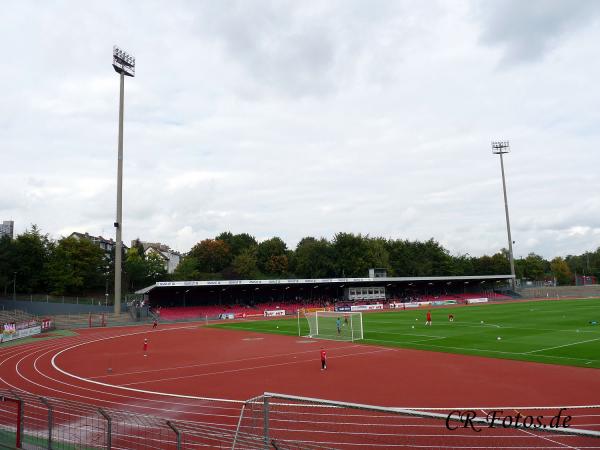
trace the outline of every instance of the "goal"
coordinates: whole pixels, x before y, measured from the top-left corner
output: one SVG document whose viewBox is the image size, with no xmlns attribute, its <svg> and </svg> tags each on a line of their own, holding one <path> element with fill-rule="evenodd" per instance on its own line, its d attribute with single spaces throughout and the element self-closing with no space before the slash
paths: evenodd
<svg viewBox="0 0 600 450">
<path fill-rule="evenodd" d="M 106 315 L 103 313 L 99 313 L 95 314 L 89 313 L 88 318 L 88 324 L 89 328 L 98 327 L 105 327 L 106 325 Z"/>
<path fill-rule="evenodd" d="M 456 448 L 482 449 L 515 448 L 550 448 L 548 444 L 567 443 L 570 448 L 597 448 L 600 435 L 598 428 L 599 421 L 596 405 L 570 406 L 568 412 L 572 422 L 563 422 L 548 427 L 559 410 L 565 419 L 565 411 L 559 408 L 535 407 L 498 407 L 475 411 L 449 407 L 412 409 L 400 407 L 387 407 L 296 396 L 267 392 L 262 395 L 246 401 L 242 406 L 230 449 L 234 450 L 257 449 L 306 450 L 343 449 Z M 487 411 L 494 411 L 497 416 L 488 417 Z"/>
<path fill-rule="evenodd" d="M 345 341 L 353 341 L 363 339 L 363 331 L 362 314 L 358 312 L 315 311 L 302 313 L 304 318 L 308 321 L 309 329 L 308 337 L 326 339 Z"/>
</svg>

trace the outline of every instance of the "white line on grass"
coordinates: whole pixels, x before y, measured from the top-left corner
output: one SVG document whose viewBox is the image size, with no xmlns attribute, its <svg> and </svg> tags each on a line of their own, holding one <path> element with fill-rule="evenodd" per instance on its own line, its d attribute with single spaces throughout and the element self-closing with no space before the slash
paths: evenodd
<svg viewBox="0 0 600 450">
<path fill-rule="evenodd" d="M 427 341 L 446 339 L 446 337 L 427 337 L 429 338 L 414 340 L 403 341 L 401 342 L 397 341 L 385 340 L 377 339 L 363 338 L 364 341 L 368 341 L 381 343 L 402 344 L 406 343 L 407 344 L 416 344 L 420 342 L 429 342 Z"/>
<path fill-rule="evenodd" d="M 413 333 L 399 332 L 378 331 L 376 330 L 369 330 L 364 333 L 369 334 L 388 334 L 414 336 L 433 337 L 444 338 L 448 336 L 427 335 Z"/>
<path fill-rule="evenodd" d="M 501 351 L 488 349 L 470 348 L 451 346 L 436 345 L 432 344 L 415 342 L 405 342 L 411 344 L 417 346 L 433 347 L 443 349 L 447 349 L 460 350 L 470 352 L 477 352 L 506 354 L 523 356 L 528 354 L 521 352 L 517 352 Z M 537 354 L 535 355 L 531 355 L 537 358 L 547 358 L 564 359 L 582 361 L 591 361 L 596 362 L 600 361 L 600 360 L 590 360 L 590 358 L 579 358 L 562 356 L 550 355 Z M 460 354 L 469 356 L 469 355 L 473 356 L 469 353 L 460 353 Z"/>
<path fill-rule="evenodd" d="M 571 343 L 553 347 L 545 348 L 540 349 L 527 352 L 524 352 L 524 354 L 529 354 L 544 351 L 549 350 L 566 347 L 570 346 L 577 345 L 589 342 L 597 341 L 600 340 L 600 338 L 596 338 L 594 339 L 593 339 Z"/>
</svg>

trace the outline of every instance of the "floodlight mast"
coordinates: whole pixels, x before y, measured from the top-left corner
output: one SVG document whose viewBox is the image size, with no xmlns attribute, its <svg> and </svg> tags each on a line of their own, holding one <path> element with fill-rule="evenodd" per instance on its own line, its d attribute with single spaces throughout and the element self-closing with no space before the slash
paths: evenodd
<svg viewBox="0 0 600 450">
<path fill-rule="evenodd" d="M 510 264 L 511 276 L 512 276 L 511 281 L 513 292 L 516 286 L 515 268 L 514 263 L 511 232 L 509 215 L 506 186 L 503 159 L 503 154 L 510 153 L 510 146 L 509 141 L 493 141 L 491 145 L 493 154 L 497 154 L 500 156 L 500 160 L 502 180 L 504 201 L 506 222 L 508 241 L 509 260 Z"/>
<path fill-rule="evenodd" d="M 124 76 L 135 77 L 135 58 L 115 45 L 113 48 L 113 67 L 116 72 L 120 74 L 119 122 L 118 135 L 118 162 L 117 185 L 117 209 L 115 226 L 116 230 L 115 267 L 114 308 L 115 314 L 119 315 L 121 311 L 121 289 L 122 285 L 121 281 L 122 263 L 122 192 L 123 170 L 123 133 L 124 111 Z"/>
</svg>

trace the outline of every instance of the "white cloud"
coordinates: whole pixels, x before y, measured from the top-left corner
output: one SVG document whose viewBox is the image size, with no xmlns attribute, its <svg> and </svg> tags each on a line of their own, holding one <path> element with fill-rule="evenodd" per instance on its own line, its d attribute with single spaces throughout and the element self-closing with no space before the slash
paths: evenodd
<svg viewBox="0 0 600 450">
<path fill-rule="evenodd" d="M 436 238 L 455 253 L 490 254 L 507 245 L 498 158 L 491 155 L 490 140 L 510 138 L 513 152 L 504 158 L 516 256 L 534 251 L 549 257 L 593 249 L 600 245 L 598 162 L 600 92 L 596 87 L 600 69 L 596 56 L 598 12 L 595 2 L 550 1 L 546 2 L 340 1 L 324 2 L 174 2 L 167 7 L 159 2 L 83 4 L 18 2 L 5 5 L 0 37 L 4 58 L 11 68 L 0 73 L 0 81 L 6 88 L 0 118 L 0 219 L 15 219 L 18 233 L 34 222 L 55 237 L 74 230 L 111 235 L 115 212 L 118 79 L 109 63 L 114 42 L 137 55 L 137 78 L 125 80 L 124 235 L 127 242 L 135 237 L 164 242 L 184 252 L 198 241 L 223 231 L 248 232 L 262 239 L 277 235 L 292 246 L 305 235 L 332 237 L 338 230 L 409 239 Z"/>
</svg>

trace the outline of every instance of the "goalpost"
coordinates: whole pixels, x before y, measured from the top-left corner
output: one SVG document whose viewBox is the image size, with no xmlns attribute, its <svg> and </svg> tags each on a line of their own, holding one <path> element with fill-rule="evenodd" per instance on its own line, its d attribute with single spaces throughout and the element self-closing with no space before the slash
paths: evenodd
<svg viewBox="0 0 600 450">
<path fill-rule="evenodd" d="M 300 314 L 307 320 L 309 327 L 309 334 L 304 336 L 313 338 L 328 339 L 344 341 L 353 341 L 363 339 L 363 330 L 362 313 L 358 312 L 343 312 L 325 311 L 303 312 L 298 311 L 298 329 L 299 335 L 302 335 L 300 325 Z"/>
</svg>

